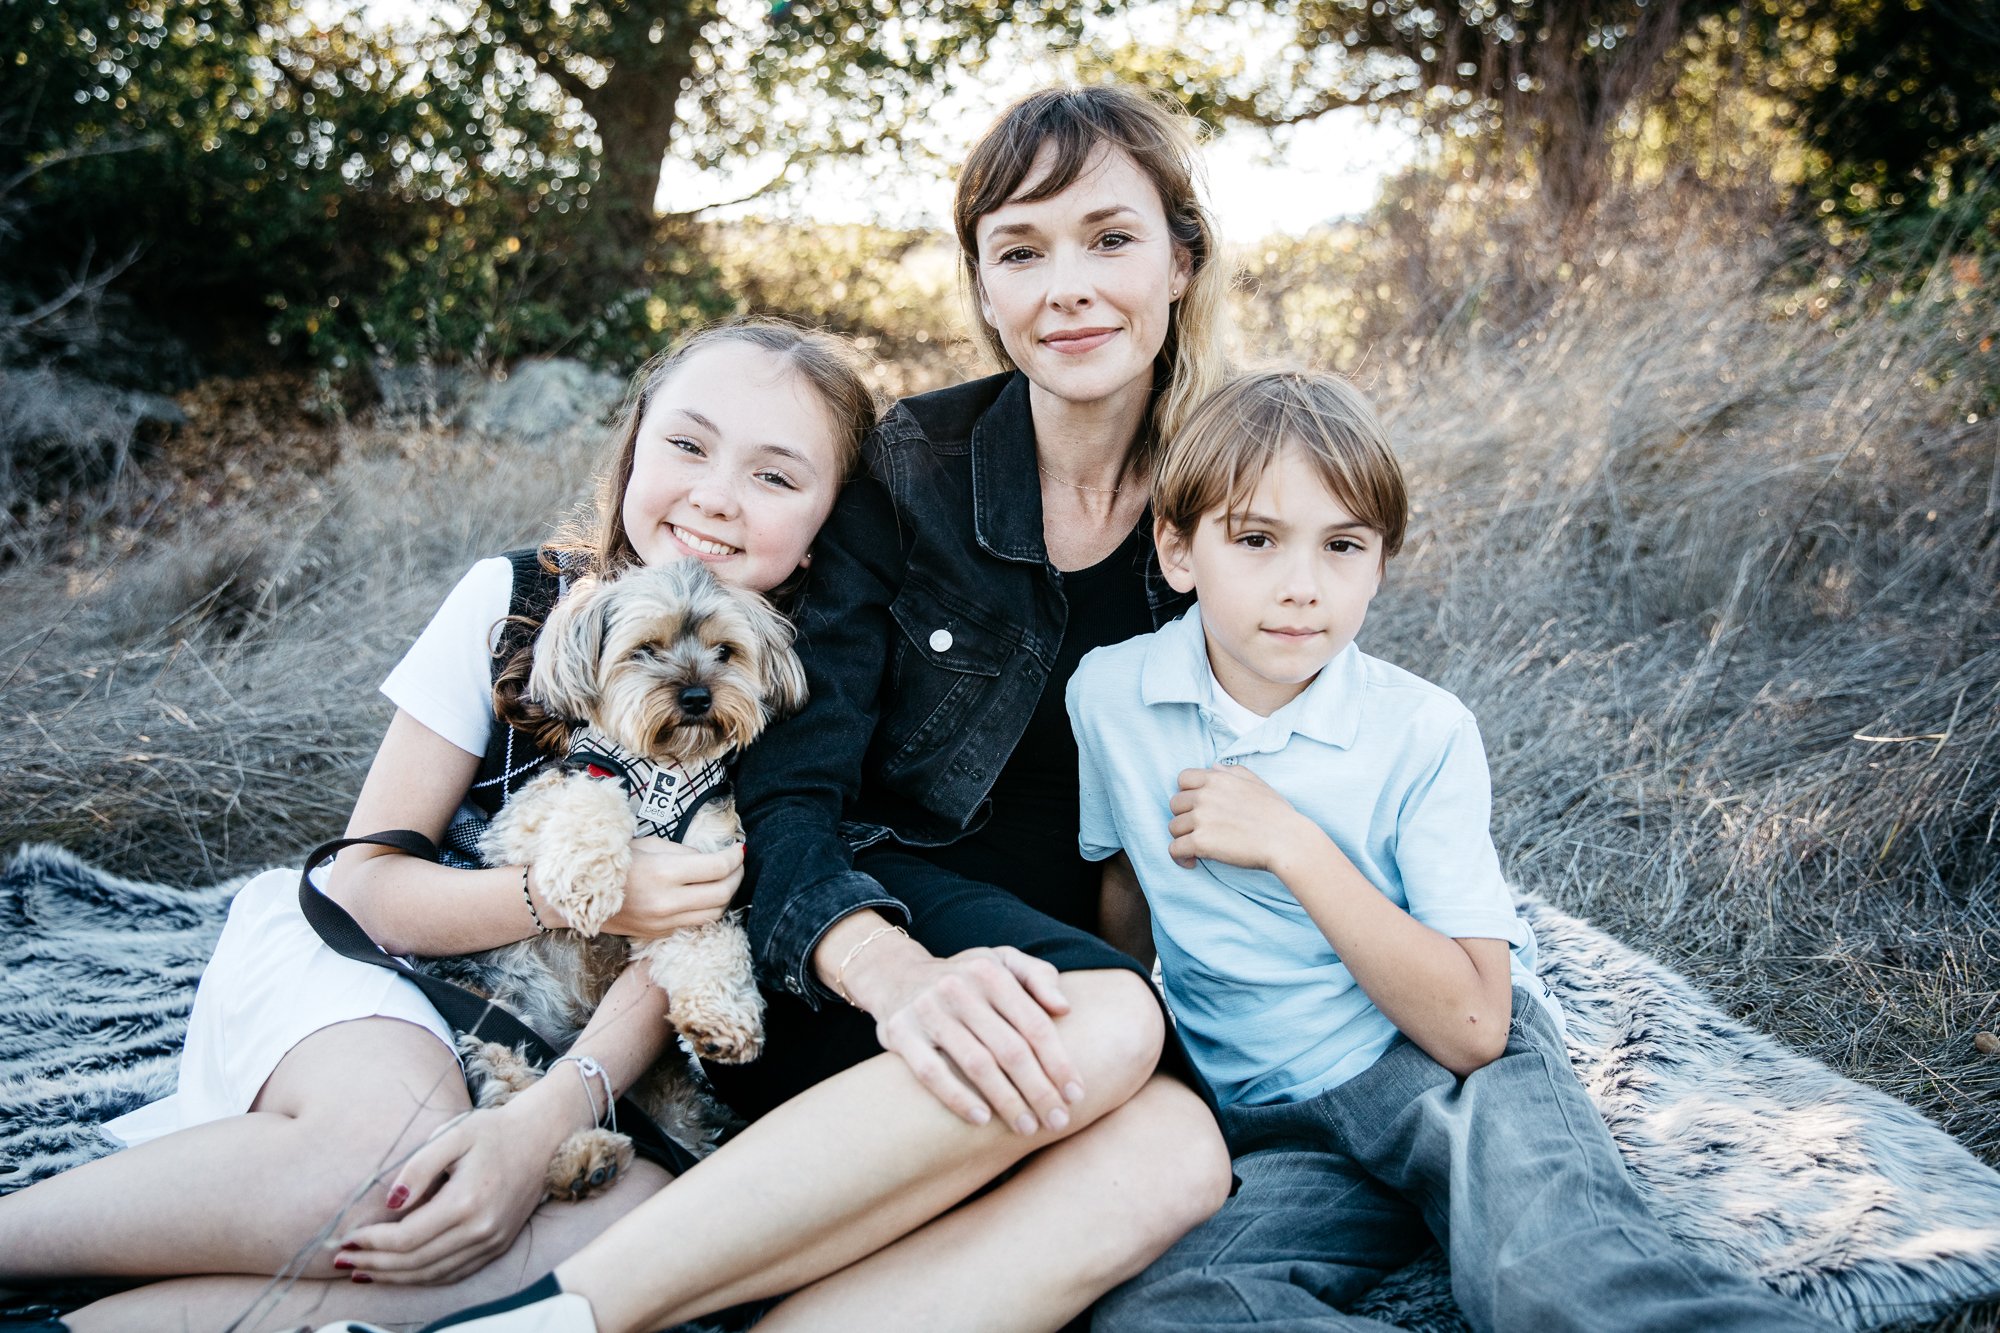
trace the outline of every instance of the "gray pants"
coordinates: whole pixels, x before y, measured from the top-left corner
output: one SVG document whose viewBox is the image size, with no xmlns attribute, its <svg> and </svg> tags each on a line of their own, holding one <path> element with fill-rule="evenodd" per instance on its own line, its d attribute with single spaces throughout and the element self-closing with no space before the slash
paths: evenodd
<svg viewBox="0 0 2000 1333">
<path fill-rule="evenodd" d="M 1241 1187 L 1220 1211 L 1097 1307 L 1095 1333 L 1254 1327 L 1269 1333 L 1379 1330 L 1388 1326 L 1342 1312 L 1384 1277 L 1423 1253 L 1434 1237 L 1447 1251 L 1454 1296 L 1474 1329 L 1529 1333 L 1690 1330 L 1780 1333 L 1836 1327 L 1770 1288 L 1689 1253 L 1663 1232 L 1635 1193 L 1602 1120 L 1573 1075 L 1560 1037 L 1541 1004 L 1517 987 L 1505 1054 L 1461 1081 L 1404 1039 L 1359 1077 L 1306 1102 L 1226 1109 L 1223 1120 Z"/>
</svg>

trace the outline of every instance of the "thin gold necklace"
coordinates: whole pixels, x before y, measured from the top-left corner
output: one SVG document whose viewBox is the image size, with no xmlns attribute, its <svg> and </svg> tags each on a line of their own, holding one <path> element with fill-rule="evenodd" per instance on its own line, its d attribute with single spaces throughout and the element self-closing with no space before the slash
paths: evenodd
<svg viewBox="0 0 2000 1333">
<path fill-rule="evenodd" d="M 1123 490 L 1122 484 L 1108 488 L 1089 486 L 1069 480 L 1058 475 L 1038 463 L 1038 470 L 1045 476 L 1065 486 L 1082 491 L 1093 493 L 1118 494 Z"/>
</svg>

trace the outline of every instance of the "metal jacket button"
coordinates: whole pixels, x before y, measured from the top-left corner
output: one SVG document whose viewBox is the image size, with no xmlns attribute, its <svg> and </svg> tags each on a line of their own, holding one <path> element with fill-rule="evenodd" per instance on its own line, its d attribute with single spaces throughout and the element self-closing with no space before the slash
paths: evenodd
<svg viewBox="0 0 2000 1333">
<path fill-rule="evenodd" d="M 949 630 L 941 628 L 933 631 L 928 640 L 930 648 L 935 652 L 942 653 L 948 651 L 954 643 L 954 638 Z"/>
</svg>

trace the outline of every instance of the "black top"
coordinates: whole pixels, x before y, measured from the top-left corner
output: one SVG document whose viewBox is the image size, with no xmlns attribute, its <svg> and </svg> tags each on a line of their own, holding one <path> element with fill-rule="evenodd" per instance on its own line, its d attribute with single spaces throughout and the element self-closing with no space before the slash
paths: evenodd
<svg viewBox="0 0 2000 1333">
<path fill-rule="evenodd" d="M 930 861 L 967 877 L 1007 888 L 1038 909 L 1069 924 L 1095 932 L 1101 867 L 1084 859 L 1078 849 L 1079 822 L 1078 753 L 1065 706 L 1066 685 L 1086 652 L 1154 630 L 1144 577 L 1149 547 L 1142 524 L 1110 556 L 1090 567 L 1059 575 L 1068 613 L 1057 656 L 1024 733 L 991 789 L 989 814 L 976 831 L 960 841 L 920 852 Z"/>
</svg>

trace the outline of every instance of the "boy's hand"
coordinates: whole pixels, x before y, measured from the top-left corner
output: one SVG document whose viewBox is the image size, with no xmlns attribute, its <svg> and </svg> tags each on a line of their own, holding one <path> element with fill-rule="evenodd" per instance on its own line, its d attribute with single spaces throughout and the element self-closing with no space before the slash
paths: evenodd
<svg viewBox="0 0 2000 1333">
<path fill-rule="evenodd" d="M 1184 868 L 1193 868 L 1198 858 L 1279 874 L 1302 851 L 1309 855 L 1333 846 L 1323 832 L 1246 766 L 1220 766 L 1180 772 L 1178 792 L 1170 799 L 1170 856 Z"/>
</svg>

